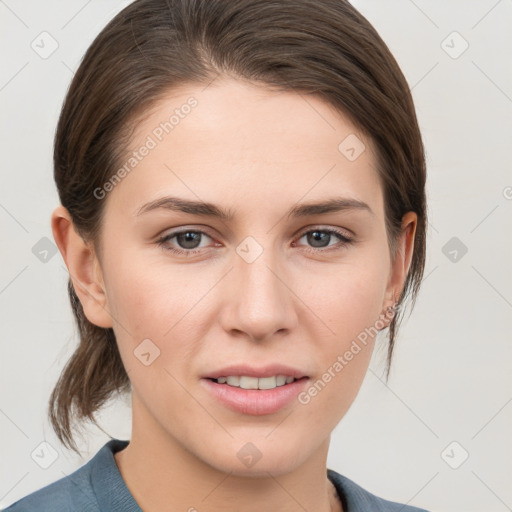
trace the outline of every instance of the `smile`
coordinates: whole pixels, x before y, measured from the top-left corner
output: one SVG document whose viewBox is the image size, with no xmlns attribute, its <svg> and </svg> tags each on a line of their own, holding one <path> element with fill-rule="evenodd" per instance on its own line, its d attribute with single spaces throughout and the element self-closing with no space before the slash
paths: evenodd
<svg viewBox="0 0 512 512">
<path fill-rule="evenodd" d="M 227 384 L 228 386 L 237 387 L 248 390 L 265 390 L 272 389 L 286 385 L 291 383 L 295 380 L 293 376 L 279 375 L 259 378 L 255 377 L 241 375 L 243 376 L 234 376 L 220 377 L 212 380 L 220 384 Z"/>
</svg>

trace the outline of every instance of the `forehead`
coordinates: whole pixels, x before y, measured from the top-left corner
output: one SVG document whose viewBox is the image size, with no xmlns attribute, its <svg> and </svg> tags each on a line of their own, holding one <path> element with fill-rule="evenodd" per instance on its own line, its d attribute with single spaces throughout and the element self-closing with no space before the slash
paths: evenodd
<svg viewBox="0 0 512 512">
<path fill-rule="evenodd" d="M 151 107 L 139 120 L 124 161 L 118 164 L 127 170 L 124 177 L 111 193 L 112 200 L 133 214 L 142 201 L 154 200 L 166 194 L 207 201 L 240 204 L 242 198 L 247 208 L 254 206 L 261 209 L 262 201 L 269 207 L 275 203 L 291 203 L 322 198 L 326 195 L 345 195 L 374 205 L 376 210 L 380 209 L 380 189 L 372 143 L 359 132 L 346 117 L 317 96 L 288 91 L 275 91 L 260 85 L 228 79 L 218 79 L 210 84 L 186 84 L 172 90 Z"/>
</svg>

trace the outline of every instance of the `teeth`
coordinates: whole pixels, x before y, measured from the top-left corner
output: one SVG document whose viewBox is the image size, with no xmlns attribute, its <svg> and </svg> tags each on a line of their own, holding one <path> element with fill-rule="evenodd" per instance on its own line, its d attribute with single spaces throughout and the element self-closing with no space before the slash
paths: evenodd
<svg viewBox="0 0 512 512">
<path fill-rule="evenodd" d="M 238 387 L 239 387 L 240 383 L 240 378 L 237 376 L 230 376 L 228 377 L 227 378 L 227 384 L 231 386 Z"/>
<path fill-rule="evenodd" d="M 241 376 L 239 380 L 239 387 L 243 388 L 244 389 L 258 389 L 258 384 L 259 379 L 255 377 Z"/>
<path fill-rule="evenodd" d="M 243 389 L 252 390 L 260 389 L 261 390 L 272 389 L 291 383 L 295 380 L 294 377 L 282 375 L 260 378 L 245 376 L 234 376 L 220 377 L 215 380 L 220 384 L 226 384 L 235 387 L 239 387 Z"/>
<path fill-rule="evenodd" d="M 276 385 L 279 386 L 285 385 L 286 381 L 286 376 L 282 375 L 278 375 L 276 378 Z"/>
<path fill-rule="evenodd" d="M 258 380 L 258 388 L 261 389 L 272 389 L 276 387 L 277 387 L 276 380 L 276 378 L 277 377 L 273 376 L 271 377 L 255 379 Z"/>
</svg>

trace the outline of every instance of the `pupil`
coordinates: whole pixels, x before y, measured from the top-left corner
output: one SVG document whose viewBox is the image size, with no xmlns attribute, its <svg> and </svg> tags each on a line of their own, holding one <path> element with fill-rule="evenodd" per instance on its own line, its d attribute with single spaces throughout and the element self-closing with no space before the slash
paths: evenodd
<svg viewBox="0 0 512 512">
<path fill-rule="evenodd" d="M 330 234 L 316 231 L 312 231 L 308 237 L 309 238 L 308 242 L 313 242 L 312 245 L 316 247 L 324 247 L 329 244 L 328 243 L 328 239 L 330 236 Z M 326 243 L 318 245 L 317 246 L 317 242 L 322 242 L 322 238 Z"/>
<path fill-rule="evenodd" d="M 178 236 L 178 241 L 181 246 L 182 244 L 184 248 L 191 249 L 196 248 L 200 239 L 200 235 L 199 233 L 189 232 L 183 232 L 185 233 L 180 233 Z M 192 246 L 189 245 L 192 244 Z"/>
</svg>

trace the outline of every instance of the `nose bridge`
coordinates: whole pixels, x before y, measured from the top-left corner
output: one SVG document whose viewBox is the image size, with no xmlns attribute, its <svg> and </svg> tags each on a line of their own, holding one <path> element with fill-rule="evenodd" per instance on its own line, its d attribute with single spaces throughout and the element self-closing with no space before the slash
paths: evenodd
<svg viewBox="0 0 512 512">
<path fill-rule="evenodd" d="M 231 278 L 235 280 L 235 292 L 233 296 L 231 305 L 233 314 L 231 327 L 244 332 L 254 338 L 261 339 L 271 336 L 278 330 L 291 328 L 295 320 L 291 293 L 285 285 L 286 277 L 282 273 L 282 266 L 278 260 L 278 255 L 272 250 L 270 242 L 266 248 L 253 237 L 248 237 L 237 246 L 233 272 Z"/>
</svg>

